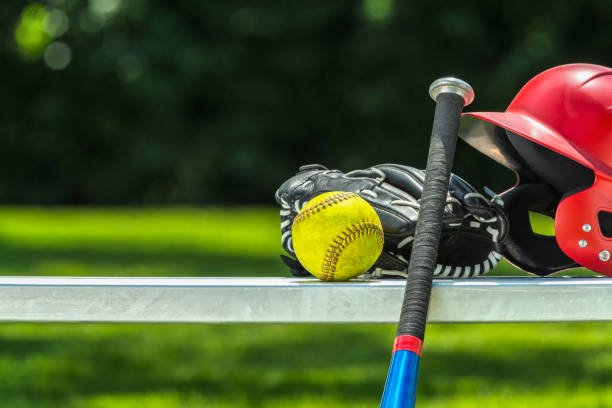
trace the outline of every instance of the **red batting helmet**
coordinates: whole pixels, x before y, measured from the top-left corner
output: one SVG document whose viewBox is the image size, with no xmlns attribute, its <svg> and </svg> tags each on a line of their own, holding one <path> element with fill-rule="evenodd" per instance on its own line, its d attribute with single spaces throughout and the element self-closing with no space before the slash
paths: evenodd
<svg viewBox="0 0 612 408">
<path fill-rule="evenodd" d="M 501 195 L 510 220 L 510 233 L 505 245 L 507 259 L 522 269 L 541 275 L 581 265 L 612 277 L 612 68 L 588 64 L 570 64 L 549 69 L 530 80 L 518 93 L 505 112 L 466 113 L 462 120 L 460 136 L 472 146 L 515 172 L 518 184 Z M 529 210 L 547 214 L 555 218 L 555 237 L 548 237 L 532 232 L 528 216 Z"/>
</svg>

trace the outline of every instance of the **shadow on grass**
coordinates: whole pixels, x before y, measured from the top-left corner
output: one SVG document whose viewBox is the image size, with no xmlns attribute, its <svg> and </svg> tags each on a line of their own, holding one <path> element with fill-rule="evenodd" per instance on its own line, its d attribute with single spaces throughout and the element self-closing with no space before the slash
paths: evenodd
<svg viewBox="0 0 612 408">
<path fill-rule="evenodd" d="M 219 254 L 200 252 L 178 247 L 149 250 L 140 248 L 119 247 L 49 248 L 38 248 L 16 245 L 5 242 L 0 244 L 0 275 L 60 275 L 81 276 L 92 275 L 115 276 L 290 276 L 288 270 L 276 256 L 264 257 Z"/>
<path fill-rule="evenodd" d="M 610 355 L 604 347 L 598 349 L 572 350 L 559 346 L 549 348 L 535 347 L 531 344 L 510 348 L 505 355 L 492 355 L 474 350 L 456 350 L 445 352 L 433 350 L 428 353 L 421 370 L 419 392 L 426 396 L 441 396 L 477 392 L 481 393 L 488 389 L 497 387 L 514 388 L 518 392 L 545 393 L 545 390 L 565 386 L 569 388 L 573 387 L 577 381 L 590 384 L 593 388 L 608 387 L 612 373 L 612 365 L 600 370 L 592 368 L 592 361 L 600 356 Z M 472 383 L 472 389 L 466 389 L 466 383 Z"/>
<path fill-rule="evenodd" d="M 248 406 L 264 406 L 271 397 L 291 399 L 304 395 L 325 395 L 340 401 L 377 401 L 384 385 L 393 330 L 392 326 L 185 326 L 136 325 L 132 326 L 88 325 L 38 325 L 62 333 L 62 339 L 44 338 L 29 339 L 18 336 L 0 338 L 0 376 L 10 379 L 0 384 L 0 393 L 6 398 L 17 398 L 29 393 L 33 399 L 63 401 L 75 395 L 85 398 L 93 395 L 121 393 L 131 394 L 163 392 L 170 390 L 230 401 L 237 396 L 249 402 Z M 429 349 L 422 369 L 419 392 L 422 397 L 450 398 L 454 395 L 499 387 L 524 392 L 543 393 L 561 384 L 572 385 L 577 378 L 596 387 L 607 387 L 612 373 L 612 364 L 596 370 L 588 363 L 609 353 L 605 347 L 582 350 L 569 350 L 559 345 L 515 344 L 504 353 L 499 353 L 499 344 L 491 344 L 489 349 L 481 350 L 455 349 L 446 351 Z M 473 389 L 466 389 L 466 380 L 470 383 Z M 110 335 L 103 335 L 108 328 Z"/>
<path fill-rule="evenodd" d="M 57 401 L 67 400 L 76 394 L 83 396 L 111 393 L 128 393 L 161 392 L 171 390 L 187 394 L 194 393 L 217 399 L 232 399 L 231 395 L 239 394 L 250 401 L 249 407 L 263 404 L 272 394 L 276 397 L 320 393 L 341 397 L 346 391 L 355 397 L 376 394 L 382 377 L 362 368 L 361 364 L 374 362 L 378 367 L 378 374 L 384 373 L 389 347 L 360 348 L 347 354 L 338 339 L 347 336 L 358 344 L 367 344 L 377 337 L 368 331 L 324 326 L 257 326 L 253 327 L 221 326 L 132 326 L 111 336 L 99 336 L 105 325 L 44 325 L 62 327 L 62 339 L 37 338 L 32 340 L 18 336 L 0 338 L 0 375 L 12 378 L 0 384 L 0 393 L 4 398 L 15 399 L 27 394 L 32 395 L 32 400 Z M 365 374 L 363 381 L 345 375 L 353 369 Z M 87 333 L 88 326 L 94 329 L 94 333 Z M 11 374 L 5 371 L 11 366 Z"/>
</svg>

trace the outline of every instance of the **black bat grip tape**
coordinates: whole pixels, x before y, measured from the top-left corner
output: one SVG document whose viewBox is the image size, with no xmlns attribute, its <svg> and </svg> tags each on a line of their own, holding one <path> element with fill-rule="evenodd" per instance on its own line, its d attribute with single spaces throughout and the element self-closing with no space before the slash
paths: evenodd
<svg viewBox="0 0 612 408">
<path fill-rule="evenodd" d="M 423 341 L 434 270 L 436 263 L 441 230 L 443 213 L 446 202 L 452 165 L 454 159 L 460 116 L 465 102 L 462 96 L 450 92 L 438 94 L 427 163 L 420 209 L 411 256 L 403 302 L 396 335 L 411 335 Z"/>
</svg>

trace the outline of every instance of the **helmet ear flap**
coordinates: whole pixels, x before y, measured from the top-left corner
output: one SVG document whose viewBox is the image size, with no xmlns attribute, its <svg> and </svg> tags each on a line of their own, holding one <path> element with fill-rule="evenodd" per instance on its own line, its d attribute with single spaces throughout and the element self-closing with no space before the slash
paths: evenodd
<svg viewBox="0 0 612 408">
<path fill-rule="evenodd" d="M 593 186 L 568 196 L 559 203 L 555 220 L 555 229 L 558 242 L 563 251 L 581 265 L 594 271 L 612 277 L 612 262 L 609 255 L 612 251 L 612 239 L 609 235 L 611 226 L 608 213 L 612 213 L 612 180 L 596 176 Z"/>
<path fill-rule="evenodd" d="M 522 269 L 540 276 L 545 276 L 561 270 L 577 267 L 579 265 L 568 257 L 560 248 L 555 237 L 540 235 L 533 231 L 529 217 L 529 210 L 535 210 L 544 214 L 552 214 L 559 200 L 558 196 L 548 185 L 539 183 L 531 183 L 518 186 L 501 195 L 509 222 L 510 229 L 504 243 L 504 255 L 509 262 Z"/>
</svg>

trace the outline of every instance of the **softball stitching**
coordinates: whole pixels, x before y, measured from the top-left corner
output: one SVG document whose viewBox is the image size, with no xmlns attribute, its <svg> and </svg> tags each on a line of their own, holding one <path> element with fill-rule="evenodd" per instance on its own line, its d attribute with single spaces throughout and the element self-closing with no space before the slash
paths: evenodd
<svg viewBox="0 0 612 408">
<path fill-rule="evenodd" d="M 383 232 L 377 223 L 368 220 L 364 220 L 356 224 L 351 225 L 339 234 L 336 237 L 330 245 L 323 260 L 322 273 L 321 280 L 332 280 L 335 274 L 338 261 L 344 250 L 349 244 L 359 238 L 369 235 L 376 235 L 380 245 L 382 247 L 384 241 Z"/>
<path fill-rule="evenodd" d="M 354 198 L 359 197 L 357 194 L 350 192 L 343 192 L 336 194 L 332 195 L 321 201 L 311 207 L 303 209 L 295 218 L 292 227 L 296 225 L 305 219 L 316 213 L 317 213 L 326 208 L 331 207 L 335 204 Z"/>
</svg>

